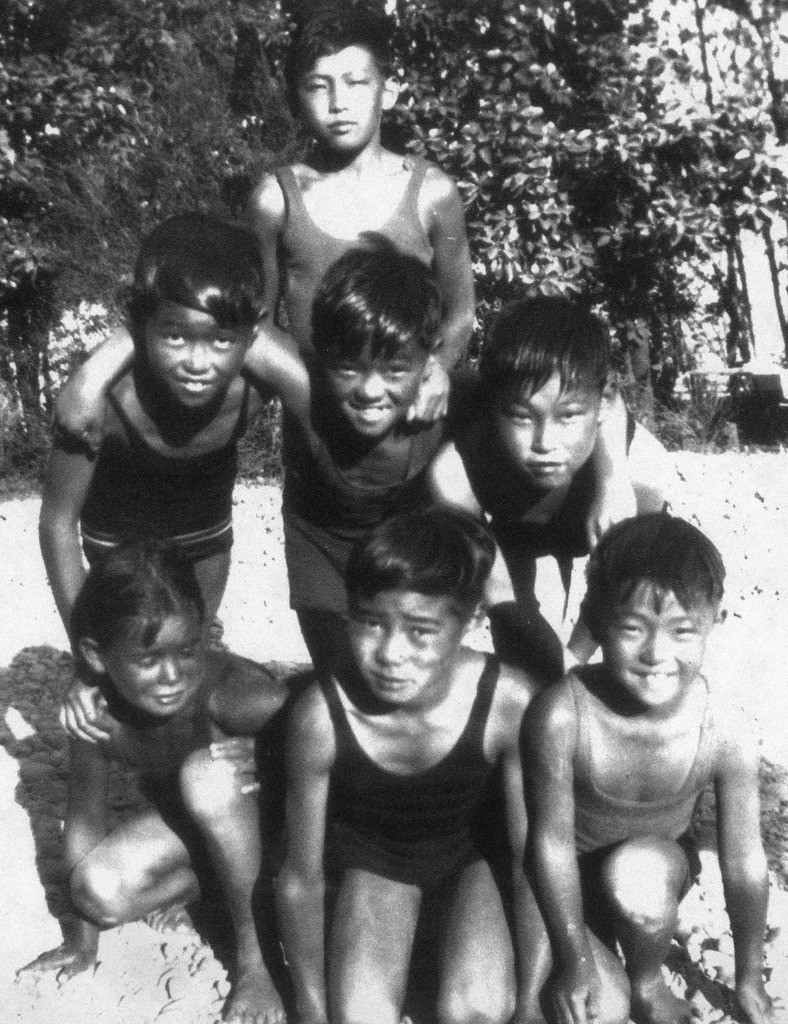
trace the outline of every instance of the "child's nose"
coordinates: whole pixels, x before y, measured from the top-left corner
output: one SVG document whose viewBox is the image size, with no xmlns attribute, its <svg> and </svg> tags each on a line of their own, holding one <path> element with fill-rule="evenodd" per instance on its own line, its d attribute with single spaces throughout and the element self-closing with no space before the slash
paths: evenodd
<svg viewBox="0 0 788 1024">
<path fill-rule="evenodd" d="M 209 356 L 207 346 L 200 344 L 191 344 L 188 348 L 186 365 L 190 372 L 195 373 L 203 373 L 209 366 Z"/>
<path fill-rule="evenodd" d="M 178 667 L 174 658 L 165 658 L 162 663 L 162 676 L 165 682 L 169 684 L 174 684 L 178 678 Z"/>
<path fill-rule="evenodd" d="M 665 661 L 668 655 L 668 637 L 658 631 L 654 631 L 646 639 L 642 649 L 642 656 L 644 661 L 650 665 L 657 665 Z"/>
<path fill-rule="evenodd" d="M 383 636 L 378 646 L 377 652 L 378 660 L 384 664 L 399 664 L 403 659 L 405 647 L 404 638 L 401 632 L 397 630 L 392 630 Z"/>
<path fill-rule="evenodd" d="M 544 453 L 550 452 L 555 448 L 557 443 L 556 430 L 556 425 L 547 420 L 538 420 L 534 422 L 532 438 L 532 449 L 537 452 Z"/>
<path fill-rule="evenodd" d="M 373 400 L 382 396 L 385 391 L 385 383 L 382 375 L 376 372 L 366 374 L 359 379 L 359 390 L 361 395 L 367 400 Z"/>
<path fill-rule="evenodd" d="M 347 88 L 342 82 L 333 84 L 329 92 L 330 108 L 333 111 L 345 109 L 347 105 Z"/>
</svg>

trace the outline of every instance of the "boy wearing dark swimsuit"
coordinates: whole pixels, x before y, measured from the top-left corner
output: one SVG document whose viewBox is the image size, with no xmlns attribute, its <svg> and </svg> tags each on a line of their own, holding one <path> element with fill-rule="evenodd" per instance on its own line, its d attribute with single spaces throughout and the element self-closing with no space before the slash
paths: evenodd
<svg viewBox="0 0 788 1024">
<path fill-rule="evenodd" d="M 601 986 L 592 935 L 621 950 L 631 996 L 630 1018 L 638 1024 L 689 1024 L 692 1007 L 672 993 L 663 982 L 662 967 L 675 931 L 679 902 L 692 883 L 698 864 L 689 829 L 697 796 L 711 782 L 716 789 L 720 864 L 736 954 L 736 993 L 744 1018 L 754 1024 L 771 1024 L 785 1017 L 763 989 L 763 947 L 768 893 L 766 863 L 760 838 L 757 749 L 742 725 L 741 713 L 720 701 L 702 674 L 706 643 L 719 616 L 725 574 L 720 555 L 708 539 L 690 524 L 662 512 L 636 517 L 611 528 L 590 559 L 584 609 L 589 626 L 602 648 L 603 662 L 577 669 L 537 698 L 529 714 L 524 751 L 534 889 L 547 923 L 555 965 L 546 991 L 559 1024 L 583 1024 L 596 1018 Z M 547 936 L 544 957 L 535 987 L 543 987 L 551 970 Z"/>
<path fill-rule="evenodd" d="M 344 676 L 326 676 L 310 688 L 294 708 L 287 743 L 287 852 L 277 885 L 282 937 L 293 979 L 298 1021 L 360 1020 L 400 1024 L 416 924 L 425 894 L 441 897 L 445 940 L 439 962 L 438 1019 L 509 1021 L 520 997 L 512 943 L 499 891 L 490 868 L 474 842 L 472 824 L 491 774 L 499 766 L 506 796 L 513 881 L 518 893 L 525 884 L 522 872 L 525 823 L 518 741 L 521 718 L 535 688 L 528 678 L 461 644 L 475 618 L 494 549 L 490 536 L 473 520 L 447 510 L 434 509 L 397 516 L 377 528 L 354 552 L 347 573 L 350 609 L 349 635 L 354 661 Z M 342 872 L 327 951 L 324 944 L 325 857 Z M 521 920 L 515 930 L 519 938 L 527 930 Z"/>
</svg>

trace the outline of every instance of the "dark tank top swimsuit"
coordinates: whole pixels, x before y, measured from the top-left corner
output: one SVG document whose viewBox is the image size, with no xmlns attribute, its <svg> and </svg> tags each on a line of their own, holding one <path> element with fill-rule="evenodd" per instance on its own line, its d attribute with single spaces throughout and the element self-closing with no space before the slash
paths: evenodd
<svg viewBox="0 0 788 1024">
<path fill-rule="evenodd" d="M 237 441 L 246 431 L 249 390 L 248 383 L 244 389 L 239 415 L 229 440 L 220 449 L 185 458 L 176 458 L 157 451 L 146 442 L 112 393 L 108 399 L 123 430 L 106 437 L 101 445 L 94 474 L 81 515 L 83 546 L 89 561 L 99 558 L 123 539 L 144 534 L 174 543 L 191 559 L 197 560 L 229 549 L 232 544 L 232 495 L 237 472 Z"/>
<path fill-rule="evenodd" d="M 350 239 L 333 236 L 322 230 L 310 217 L 294 174 L 290 167 L 278 168 L 276 175 L 285 200 L 285 225 L 282 237 L 280 258 L 285 270 L 283 294 L 289 329 L 300 346 L 310 346 L 312 304 L 315 293 L 327 269 L 351 248 L 373 247 L 382 240 L 404 253 L 414 256 L 430 267 L 433 257 L 433 249 L 418 217 L 418 196 L 429 165 L 423 159 L 412 158 L 413 169 L 401 199 L 392 215 L 379 229 L 362 233 L 356 238 Z"/>
<path fill-rule="evenodd" d="M 355 738 L 333 680 L 321 683 L 336 735 L 337 752 L 329 789 L 328 862 L 341 870 L 360 869 L 403 883 L 434 889 L 481 855 L 472 838 L 472 824 L 494 767 L 484 756 L 483 740 L 499 674 L 499 662 L 489 655 L 477 684 L 477 691 L 465 728 L 450 752 L 435 765 L 417 775 L 401 775 L 383 769 L 367 755 Z"/>
</svg>

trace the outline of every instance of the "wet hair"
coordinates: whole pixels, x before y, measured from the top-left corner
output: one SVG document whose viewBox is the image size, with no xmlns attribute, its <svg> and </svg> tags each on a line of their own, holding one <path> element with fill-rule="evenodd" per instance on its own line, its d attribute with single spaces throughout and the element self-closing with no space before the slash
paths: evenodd
<svg viewBox="0 0 788 1024">
<path fill-rule="evenodd" d="M 717 608 L 723 598 L 725 570 L 720 553 L 712 542 L 693 524 L 663 511 L 639 515 L 616 524 L 608 530 L 590 557 L 587 569 L 587 591 L 582 603 L 582 610 L 594 638 L 600 642 L 607 617 L 629 599 L 639 585 L 646 583 L 652 586 L 661 597 L 671 593 L 687 612 L 702 607 Z"/>
<path fill-rule="evenodd" d="M 132 629 L 144 647 L 154 644 L 165 619 L 171 616 L 194 615 L 201 624 L 204 617 L 204 603 L 192 564 L 176 548 L 151 540 L 137 540 L 119 545 L 92 567 L 76 600 L 71 617 L 71 637 L 76 650 L 83 639 L 92 639 L 100 649 L 105 649 L 129 634 Z"/>
<path fill-rule="evenodd" d="M 357 46 L 367 50 L 371 55 L 383 79 L 389 77 L 392 71 L 392 22 L 390 18 L 359 3 L 353 4 L 334 2 L 322 5 L 317 12 L 308 16 L 298 24 L 284 63 L 284 76 L 291 103 L 295 108 L 298 83 L 301 76 L 311 70 L 320 57 L 333 55 L 348 47 Z"/>
<path fill-rule="evenodd" d="M 504 308 L 496 318 L 483 348 L 479 364 L 480 375 L 488 390 L 496 392 L 513 386 L 526 387 L 531 394 L 541 389 L 557 371 L 563 390 L 572 387 L 587 387 L 601 393 L 608 381 L 610 370 L 610 339 L 608 330 L 599 318 L 572 300 L 558 296 L 542 296 L 514 302 Z"/>
<path fill-rule="evenodd" d="M 482 600 L 485 584 L 495 559 L 495 543 L 490 533 L 480 521 L 462 512 L 435 506 L 421 510 L 401 513 L 383 522 L 353 549 L 345 577 L 351 608 L 358 602 L 387 590 L 411 591 L 427 595 L 452 599 L 462 617 L 471 615 Z"/>
<path fill-rule="evenodd" d="M 312 306 L 312 340 L 316 352 L 329 357 L 356 357 L 369 345 L 373 356 L 394 357 L 403 349 L 415 345 L 426 353 L 431 352 L 434 346 L 440 314 L 440 299 L 432 274 L 426 265 L 414 257 L 400 253 L 391 243 L 376 242 L 372 248 L 352 248 L 330 266 L 319 285 Z"/>
<path fill-rule="evenodd" d="M 136 345 L 140 343 L 146 320 L 161 302 L 168 301 L 211 315 L 222 329 L 234 330 L 253 327 L 259 320 L 264 308 L 264 265 L 257 240 L 252 231 L 197 212 L 170 217 L 144 239 L 135 265 L 134 278 L 127 307 L 129 326 Z"/>
</svg>

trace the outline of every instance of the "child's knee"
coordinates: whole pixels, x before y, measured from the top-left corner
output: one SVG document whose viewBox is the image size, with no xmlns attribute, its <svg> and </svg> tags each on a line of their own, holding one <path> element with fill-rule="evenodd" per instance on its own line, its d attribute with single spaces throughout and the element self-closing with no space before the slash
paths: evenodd
<svg viewBox="0 0 788 1024">
<path fill-rule="evenodd" d="M 369 1024 L 373 1022 L 399 1024 L 401 1012 L 389 995 L 373 984 L 354 987 L 352 991 L 342 993 L 331 1019 L 339 1024 Z"/>
<path fill-rule="evenodd" d="M 180 785 L 181 795 L 185 806 L 192 818 L 201 823 L 209 824 L 224 817 L 232 812 L 233 808 L 246 798 L 241 792 L 239 777 L 232 763 L 228 760 L 211 757 L 209 749 L 202 749 L 191 753 L 182 766 L 180 772 Z"/>
<path fill-rule="evenodd" d="M 515 995 L 511 986 L 504 985 L 493 988 L 482 978 L 478 978 L 463 986 L 453 985 L 450 991 L 442 992 L 438 1001 L 437 1018 L 439 1024 L 503 1024 L 510 1020 L 515 1010 Z"/>
<path fill-rule="evenodd" d="M 602 884 L 612 910 L 624 915 L 643 927 L 660 927 L 666 916 L 675 912 L 681 893 L 686 881 L 687 867 L 683 853 L 674 841 L 654 837 L 628 841 L 612 852 L 603 869 Z"/>
<path fill-rule="evenodd" d="M 89 920 L 102 927 L 111 927 L 128 920 L 129 906 L 127 895 L 128 889 L 118 871 L 103 862 L 93 863 L 88 860 L 81 863 L 72 873 L 70 883 L 71 897 L 76 908 Z"/>
</svg>

